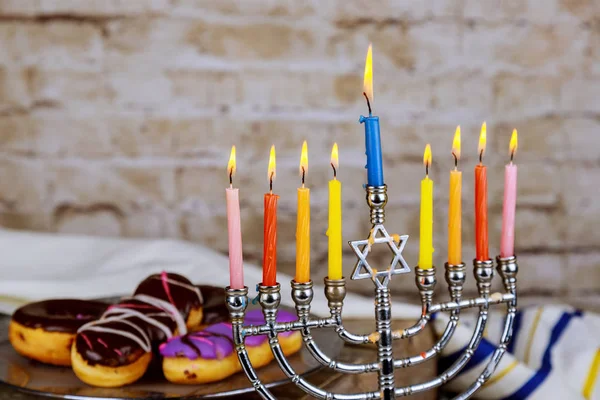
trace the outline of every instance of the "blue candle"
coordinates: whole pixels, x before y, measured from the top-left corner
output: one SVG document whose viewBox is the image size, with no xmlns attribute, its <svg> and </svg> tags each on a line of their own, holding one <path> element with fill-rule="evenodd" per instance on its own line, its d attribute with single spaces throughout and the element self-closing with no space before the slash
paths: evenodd
<svg viewBox="0 0 600 400">
<path fill-rule="evenodd" d="M 369 45 L 365 63 L 363 94 L 367 103 L 369 113 L 369 117 L 360 116 L 359 122 L 365 124 L 365 138 L 367 162 L 366 166 L 369 186 L 380 186 L 384 185 L 380 136 L 379 117 L 372 115 L 371 104 L 373 100 L 373 82 L 372 59 L 372 46 Z"/>
<path fill-rule="evenodd" d="M 384 185 L 382 158 L 380 135 L 379 117 L 375 116 L 371 116 L 365 117 L 361 115 L 359 121 L 365 125 L 365 138 L 367 162 L 366 166 L 368 178 L 367 182 L 369 186 L 380 186 Z"/>
</svg>

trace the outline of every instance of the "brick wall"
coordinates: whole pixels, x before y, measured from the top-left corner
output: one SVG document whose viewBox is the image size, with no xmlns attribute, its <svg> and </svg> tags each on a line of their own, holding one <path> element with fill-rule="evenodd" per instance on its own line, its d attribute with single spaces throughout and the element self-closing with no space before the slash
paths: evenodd
<svg viewBox="0 0 600 400">
<path fill-rule="evenodd" d="M 278 180 L 274 187 L 282 195 L 280 211 L 280 268 L 293 272 L 297 166 L 302 139 L 308 139 L 311 163 L 308 178 L 313 200 L 313 269 L 316 277 L 326 272 L 326 212 L 329 151 L 334 140 L 340 144 L 340 177 L 344 184 L 345 239 L 361 238 L 366 234 L 368 215 L 361 186 L 364 179 L 363 132 L 356 119 L 366 108 L 361 96 L 363 59 L 369 42 L 374 43 L 375 109 L 381 118 L 387 183 L 390 187 L 389 229 L 412 235 L 405 255 L 411 265 L 417 261 L 419 181 L 423 174 L 421 159 L 425 142 L 433 143 L 434 163 L 431 176 L 436 182 L 436 264 L 442 267 L 446 249 L 447 173 L 451 166 L 450 146 L 455 125 L 462 125 L 465 179 L 464 220 L 465 261 L 473 258 L 473 176 L 479 127 L 483 119 L 488 122 L 491 231 L 492 255 L 498 251 L 503 171 L 511 129 L 520 131 L 518 234 L 522 292 L 534 296 L 554 296 L 576 302 L 600 298 L 600 235 L 597 231 L 600 203 L 595 201 L 600 169 L 600 2 L 593 0 L 477 0 L 369 1 L 219 0 L 1 0 L 0 5 L 0 224 L 9 228 L 132 237 L 179 237 L 226 251 L 224 189 L 230 145 L 238 145 L 239 172 L 235 182 L 242 188 L 243 235 L 246 259 L 257 261 L 261 258 L 262 194 L 266 189 L 266 165 L 270 143 L 278 147 Z M 412 279 L 395 279 L 396 289 L 413 290 Z M 346 248 L 346 276 L 351 272 L 353 256 Z"/>
</svg>

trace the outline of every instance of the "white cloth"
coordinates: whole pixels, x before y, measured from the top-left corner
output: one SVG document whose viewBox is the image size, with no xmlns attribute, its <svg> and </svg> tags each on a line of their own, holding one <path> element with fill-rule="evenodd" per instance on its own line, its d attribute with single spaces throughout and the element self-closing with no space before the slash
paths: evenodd
<svg viewBox="0 0 600 400">
<path fill-rule="evenodd" d="M 475 394 L 474 398 L 486 399 L 535 400 L 600 400 L 599 374 L 600 370 L 600 316 L 593 313 L 584 313 L 565 306 L 539 306 L 524 308 L 517 313 L 514 324 L 513 338 L 496 370 L 487 383 Z M 483 340 L 470 361 L 455 379 L 449 382 L 445 389 L 460 393 L 473 383 L 483 371 L 496 347 L 502 333 L 504 321 L 503 315 L 498 311 L 494 311 L 488 323 Z M 443 352 L 439 364 L 440 374 L 461 356 L 473 332 L 473 319 L 461 317 L 460 323 L 452 339 Z M 448 319 L 446 315 L 438 315 L 433 323 L 437 332 L 442 332 Z"/>
<path fill-rule="evenodd" d="M 195 283 L 225 287 L 229 284 L 228 257 L 201 246 L 177 240 L 126 239 L 37 233 L 0 229 L 0 313 L 10 313 L 27 302 L 49 298 L 66 297 L 86 299 L 130 294 L 143 279 L 153 273 L 164 271 L 180 273 Z M 344 317 L 374 318 L 373 299 L 348 293 L 344 305 Z M 255 296 L 255 285 L 262 280 L 262 270 L 254 265 L 246 264 L 244 268 L 245 282 L 250 290 L 250 296 Z M 322 285 L 315 285 L 315 297 L 312 310 L 317 316 L 328 316 L 328 311 Z M 394 305 L 394 318 L 417 318 L 420 314 L 420 307 L 399 303 Z M 278 279 L 282 287 L 282 303 L 292 307 L 290 283 L 291 277 L 278 272 Z M 315 282 L 321 281 L 319 277 L 314 277 Z"/>
</svg>

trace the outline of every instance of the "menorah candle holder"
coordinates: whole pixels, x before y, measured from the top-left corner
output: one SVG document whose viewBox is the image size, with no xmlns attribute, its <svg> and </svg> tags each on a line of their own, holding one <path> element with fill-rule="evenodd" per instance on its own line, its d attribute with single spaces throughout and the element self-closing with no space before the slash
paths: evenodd
<svg viewBox="0 0 600 400">
<path fill-rule="evenodd" d="M 438 303 L 432 302 L 436 283 L 435 268 L 427 269 L 415 268 L 416 285 L 421 296 L 422 310 L 420 318 L 412 327 L 399 330 L 391 330 L 392 308 L 389 283 L 393 275 L 410 273 L 410 269 L 401 255 L 409 236 L 389 235 L 384 227 L 387 198 L 387 186 L 378 187 L 367 187 L 367 202 L 369 206 L 372 228 L 367 239 L 348 242 L 358 258 L 351 279 L 370 279 L 375 285 L 375 313 L 376 331 L 365 335 L 353 334 L 343 327 L 342 311 L 346 290 L 345 278 L 335 280 L 324 278 L 325 294 L 330 312 L 329 318 L 316 318 L 309 316 L 314 289 L 312 281 L 305 283 L 291 282 L 293 299 L 298 319 L 292 322 L 278 323 L 276 319 L 281 300 L 280 285 L 258 287 L 258 301 L 264 313 L 265 324 L 244 326 L 243 322 L 248 301 L 248 289 L 226 289 L 226 303 L 230 313 L 236 351 L 243 370 L 258 393 L 265 399 L 276 399 L 260 380 L 249 359 L 244 343 L 246 336 L 267 335 L 275 360 L 288 378 L 306 393 L 320 399 L 356 400 L 379 399 L 387 400 L 431 390 L 453 379 L 470 360 L 482 340 L 490 306 L 503 304 L 507 306 L 503 332 L 500 342 L 488 363 L 479 376 L 457 399 L 469 399 L 492 375 L 505 352 L 511 338 L 517 303 L 516 280 L 518 269 L 516 257 L 496 258 L 496 269 L 503 282 L 505 293 L 491 293 L 491 286 L 494 275 L 494 260 L 474 261 L 474 273 L 479 297 L 463 299 L 463 288 L 467 277 L 465 264 L 445 266 L 445 279 L 448 285 L 450 301 Z M 290 331 L 300 331 L 309 352 L 323 366 L 345 374 L 378 374 L 378 391 L 347 394 L 328 392 L 312 384 L 296 373 L 282 351 L 277 334 Z M 402 387 L 395 387 L 394 371 L 422 363 L 433 358 L 441 352 L 452 338 L 458 323 L 461 309 L 478 308 L 479 312 L 472 336 L 467 347 L 462 354 L 448 369 L 429 381 Z M 345 363 L 334 360 L 321 350 L 312 337 L 312 329 L 333 329 L 342 340 L 353 345 L 375 344 L 377 348 L 377 362 L 364 364 Z M 449 312 L 449 320 L 438 340 L 430 349 L 417 355 L 404 358 L 394 358 L 392 341 L 415 336 L 424 330 L 433 314 L 438 312 Z M 386 269 L 379 270 L 372 267 L 367 260 L 372 246 L 386 244 L 393 253 L 393 260 Z"/>
</svg>

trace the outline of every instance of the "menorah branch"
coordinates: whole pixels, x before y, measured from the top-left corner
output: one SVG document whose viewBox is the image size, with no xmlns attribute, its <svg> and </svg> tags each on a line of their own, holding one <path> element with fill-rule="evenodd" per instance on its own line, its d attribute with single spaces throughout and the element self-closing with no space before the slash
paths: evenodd
<svg viewBox="0 0 600 400">
<path fill-rule="evenodd" d="M 311 333 L 310 326 L 305 323 L 305 328 L 301 330 L 302 335 L 307 349 L 316 360 L 323 365 L 328 367 L 332 370 L 354 374 L 379 371 L 379 363 L 361 364 L 352 364 L 340 362 L 332 359 L 323 352 L 314 340 Z M 310 311 L 310 303 L 313 297 L 313 285 L 312 281 L 305 283 L 299 283 L 292 280 L 292 299 L 296 305 L 296 309 L 300 323 L 304 323 L 308 322 L 308 315 Z M 325 294 L 328 300 L 330 309 L 333 315 L 334 310 L 341 314 L 345 292 L 345 279 L 332 280 L 325 278 Z"/>
<path fill-rule="evenodd" d="M 497 269 L 503 280 L 505 288 L 512 296 L 511 300 L 507 302 L 507 313 L 503 331 L 500 342 L 482 372 L 473 384 L 464 392 L 455 398 L 455 400 L 465 400 L 472 396 L 493 374 L 506 351 L 508 344 L 512 338 L 513 327 L 516 311 L 517 300 L 516 285 L 516 277 L 518 270 L 518 266 L 516 256 L 505 258 L 497 257 Z"/>
<path fill-rule="evenodd" d="M 335 322 L 335 330 L 340 338 L 349 344 L 360 345 L 370 343 L 374 343 L 375 340 L 373 335 L 360 335 L 354 334 L 345 329 L 342 320 L 342 314 L 343 304 L 346 294 L 346 285 L 345 278 L 334 280 L 327 277 L 324 280 L 325 287 L 324 292 L 327 299 L 331 317 Z"/>
<path fill-rule="evenodd" d="M 427 382 L 396 388 L 395 392 L 395 396 L 398 397 L 406 396 L 426 391 L 442 385 L 457 375 L 468 362 L 471 358 L 476 348 L 478 347 L 483 336 L 488 317 L 486 305 L 480 307 L 478 318 L 471 338 L 467 347 L 461 356 L 450 367 L 435 378 Z"/>
<path fill-rule="evenodd" d="M 444 331 L 436 343 L 429 349 L 414 356 L 394 360 L 394 368 L 405 368 L 422 363 L 434 357 L 444 349 L 451 339 L 458 323 L 460 308 L 453 310 Z M 420 321 L 429 321 L 433 312 L 431 304 L 435 285 L 435 267 L 425 271 L 417 267 L 416 270 L 416 283 L 422 297 L 423 309 L 422 315 Z M 465 281 L 465 276 L 463 273 L 460 277 L 452 275 L 452 285 L 449 285 L 450 296 L 453 301 L 458 301 L 462 293 L 462 287 Z M 448 265 L 446 265 L 446 275 L 448 281 L 449 273 Z M 464 263 L 461 268 L 464 272 Z M 458 285 L 461 290 L 456 290 Z"/>
<path fill-rule="evenodd" d="M 268 334 L 270 348 L 276 361 L 286 376 L 297 386 L 308 394 L 320 399 L 357 400 L 379 399 L 378 393 L 374 392 L 355 394 L 351 395 L 331 393 L 323 390 L 310 383 L 297 373 L 289 362 L 284 354 L 278 339 L 277 333 L 273 328 Z M 262 308 L 265 319 L 267 325 L 274 325 L 278 307 L 280 300 L 280 289 L 279 284 L 272 286 L 259 285 L 259 302 Z M 292 293 L 296 295 L 296 307 L 299 314 L 300 322 L 308 317 L 307 313 L 312 299 L 312 282 L 302 284 L 292 281 Z"/>
<path fill-rule="evenodd" d="M 418 267 L 415 270 L 415 281 L 421 297 L 422 310 L 420 319 L 412 326 L 408 328 L 393 331 L 392 336 L 394 340 L 407 338 L 415 336 L 423 330 L 425 329 L 431 317 L 430 307 L 431 307 L 436 281 L 435 273 L 436 271 L 435 267 L 428 269 L 422 269 Z"/>
<path fill-rule="evenodd" d="M 238 289 L 233 289 L 227 286 L 226 291 L 226 304 L 230 314 L 232 325 L 232 332 L 237 355 L 242 369 L 248 378 L 256 392 L 264 399 L 269 400 L 277 400 L 264 385 L 260 380 L 251 364 L 249 356 L 245 347 L 245 343 L 243 331 L 243 323 L 246 309 L 248 302 L 248 288 Z"/>
<path fill-rule="evenodd" d="M 515 299 L 515 295 L 511 293 L 493 293 L 487 297 L 478 297 L 470 299 L 465 299 L 458 301 L 452 301 L 431 305 L 431 313 L 450 311 L 461 309 L 465 309 L 487 305 L 487 306 L 511 302 Z"/>
<path fill-rule="evenodd" d="M 512 336 L 512 330 L 516 309 L 516 276 L 518 269 L 515 256 L 505 259 L 497 257 L 498 270 L 503 280 L 507 294 L 495 296 L 497 300 L 492 300 L 489 296 L 489 288 L 494 272 L 489 270 L 490 262 L 482 262 L 474 261 L 475 275 L 478 285 L 480 299 L 488 301 L 466 302 L 470 303 L 480 303 L 480 310 L 473 334 L 466 349 L 458 360 L 436 378 L 426 382 L 396 389 L 395 395 L 398 397 L 405 396 L 426 391 L 443 384 L 456 376 L 472 357 L 482 338 L 487 320 L 488 306 L 492 304 L 507 303 L 507 313 L 502 337 L 490 360 L 477 380 L 463 393 L 455 399 L 464 400 L 470 397 L 490 378 L 501 359 Z"/>
</svg>

